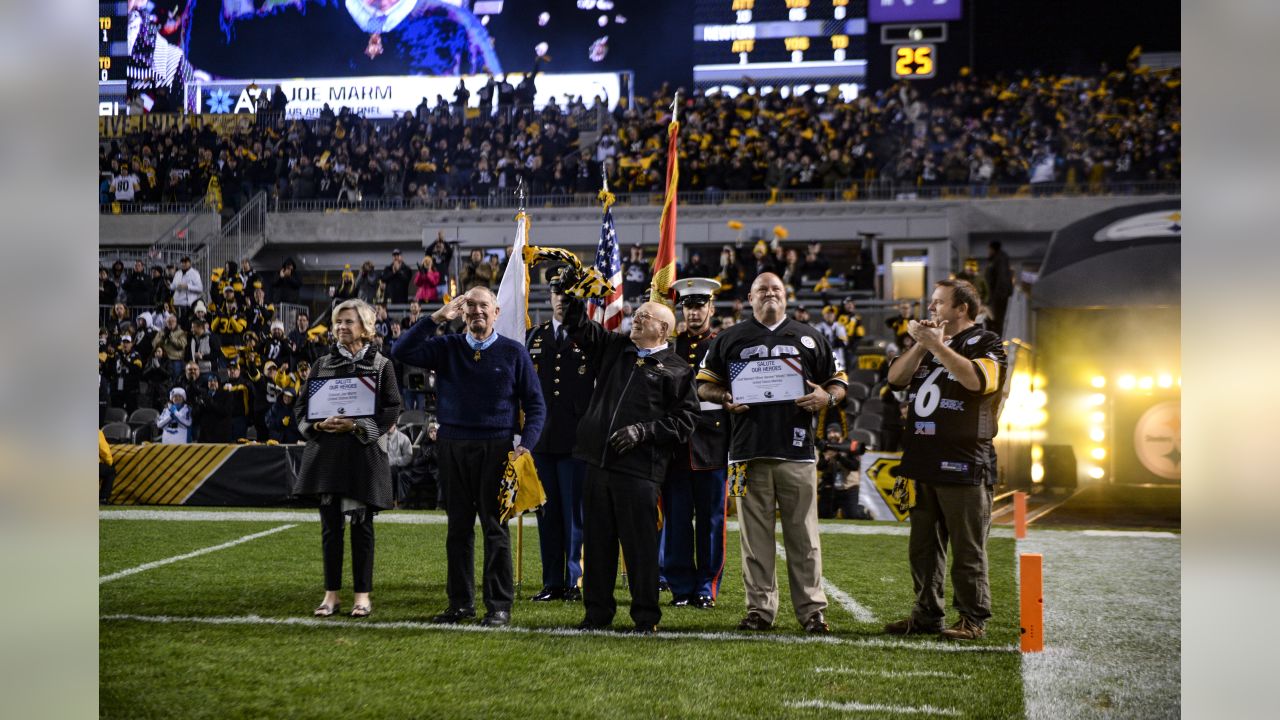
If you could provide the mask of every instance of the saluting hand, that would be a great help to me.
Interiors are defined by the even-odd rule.
[[[437,324],[454,320],[462,314],[464,304],[466,299],[465,295],[459,295],[443,306],[441,309],[434,312],[432,318]]]

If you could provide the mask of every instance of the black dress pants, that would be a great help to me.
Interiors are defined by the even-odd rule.
[[[345,518],[341,510],[340,498],[334,497],[330,504],[322,504],[319,508],[321,523],[325,587],[326,591],[337,591],[342,588],[344,524]],[[369,593],[372,589],[375,538],[372,512],[366,509],[362,522],[351,523],[351,537],[353,588],[355,593]]]
[[[616,610],[614,590],[618,569],[618,548],[620,543],[627,570],[632,603],[630,613],[637,626],[655,625],[660,621],[659,590],[657,508],[660,485],[654,482],[630,477],[614,475],[589,463],[584,494],[584,549],[583,592],[586,620],[593,625],[604,626],[612,623]]]
[[[474,524],[478,514],[483,540],[482,596],[485,608],[489,611],[511,611],[514,595],[514,585],[511,547],[507,524],[500,521],[499,488],[508,453],[512,450],[511,440],[455,440],[441,439],[438,443],[440,481],[445,490],[445,506],[447,517],[447,590],[450,608],[474,608]]]

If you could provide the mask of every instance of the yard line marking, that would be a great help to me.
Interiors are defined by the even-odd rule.
[[[869,623],[876,623],[876,617],[870,610],[860,604],[851,596],[836,586],[824,576],[820,578],[821,586],[827,595],[834,599],[839,605],[851,614],[860,622]],[[786,554],[784,546],[775,540],[776,553],[785,560]]]
[[[130,621],[166,624],[247,625],[269,625],[326,628],[392,630],[421,630],[434,632],[501,633],[563,637],[605,637],[622,641],[673,640],[695,640],[741,642],[759,642],[779,644],[809,644],[838,645],[896,650],[947,652],[1018,653],[1016,645],[963,645],[933,641],[910,641],[875,638],[849,639],[832,636],[754,634],[723,632],[697,632],[663,631],[651,636],[639,636],[606,630],[582,631],[570,628],[536,628],[513,626],[494,628],[477,625],[436,624],[422,621],[374,621],[349,619],[301,617],[273,618],[257,616],[154,616],[131,614],[100,615],[100,621]]]
[[[99,585],[148,570],[225,549],[295,527],[295,524],[287,524],[264,531],[244,536],[234,540],[181,555],[147,563],[104,576],[99,577]]]
[[[852,702],[843,703],[817,700],[808,700],[804,701],[787,701],[786,706],[793,708],[806,708],[832,710],[846,712],[867,712],[909,715],[962,716],[961,711],[951,708],[940,708],[929,705],[915,706],[906,706],[875,704]]]
[[[221,521],[274,521],[319,522],[318,514],[313,510],[250,510],[221,512],[184,510],[176,509],[120,509],[100,510],[99,520]],[[819,534],[837,535],[909,536],[909,526],[896,524],[878,524],[872,525],[856,524],[818,523]],[[447,524],[447,517],[442,513],[396,513],[378,513],[378,523],[419,525],[424,524]],[[1012,529],[993,527],[990,532],[991,537],[1013,537]],[[728,531],[739,531],[739,525],[736,520],[728,520],[725,525]]]
[[[917,678],[957,678],[961,679],[971,677],[967,674],[939,671],[909,671],[871,670],[841,666],[839,667],[815,667],[815,673],[833,673],[890,679]]]
[[[1132,531],[1110,530],[1085,530],[1080,533],[1085,536],[1096,537],[1123,538],[1142,538],[1175,539],[1181,536],[1175,533],[1160,531]]]

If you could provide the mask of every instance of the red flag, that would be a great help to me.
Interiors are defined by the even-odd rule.
[[[651,301],[660,302],[674,309],[673,293],[671,289],[676,279],[676,264],[675,249],[677,217],[678,157],[678,138],[679,124],[673,111],[673,117],[668,128],[669,141],[668,146],[665,199],[660,222],[660,242],[654,262],[650,296]]]

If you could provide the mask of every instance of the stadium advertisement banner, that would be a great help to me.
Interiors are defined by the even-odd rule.
[[[468,106],[479,107],[478,91],[487,81],[487,75],[460,77],[405,76],[322,78],[278,80],[197,82],[188,87],[188,106],[203,114],[253,114],[259,97],[265,92],[269,99],[277,85],[281,87],[288,101],[286,118],[317,118],[326,103],[335,113],[346,107],[356,114],[371,118],[389,118],[412,112],[425,99],[434,109],[439,95],[452,104],[460,78],[471,94]],[[535,107],[542,108],[553,98],[563,107],[569,99],[581,96],[589,107],[597,97],[606,100],[610,109],[616,105],[621,85],[618,73],[579,73],[575,74],[539,74],[536,79]],[[507,79],[513,84],[518,83],[522,76],[513,72]]]
[[[234,134],[249,131],[257,125],[257,118],[253,115],[188,115],[177,113],[158,113],[135,115],[105,115],[98,118],[100,139],[116,139],[146,131],[161,133],[187,128],[198,129],[210,127],[220,135]]]
[[[962,7],[961,0],[868,0],[867,13],[869,21],[873,23],[911,22],[926,21],[956,21],[962,18]]]

